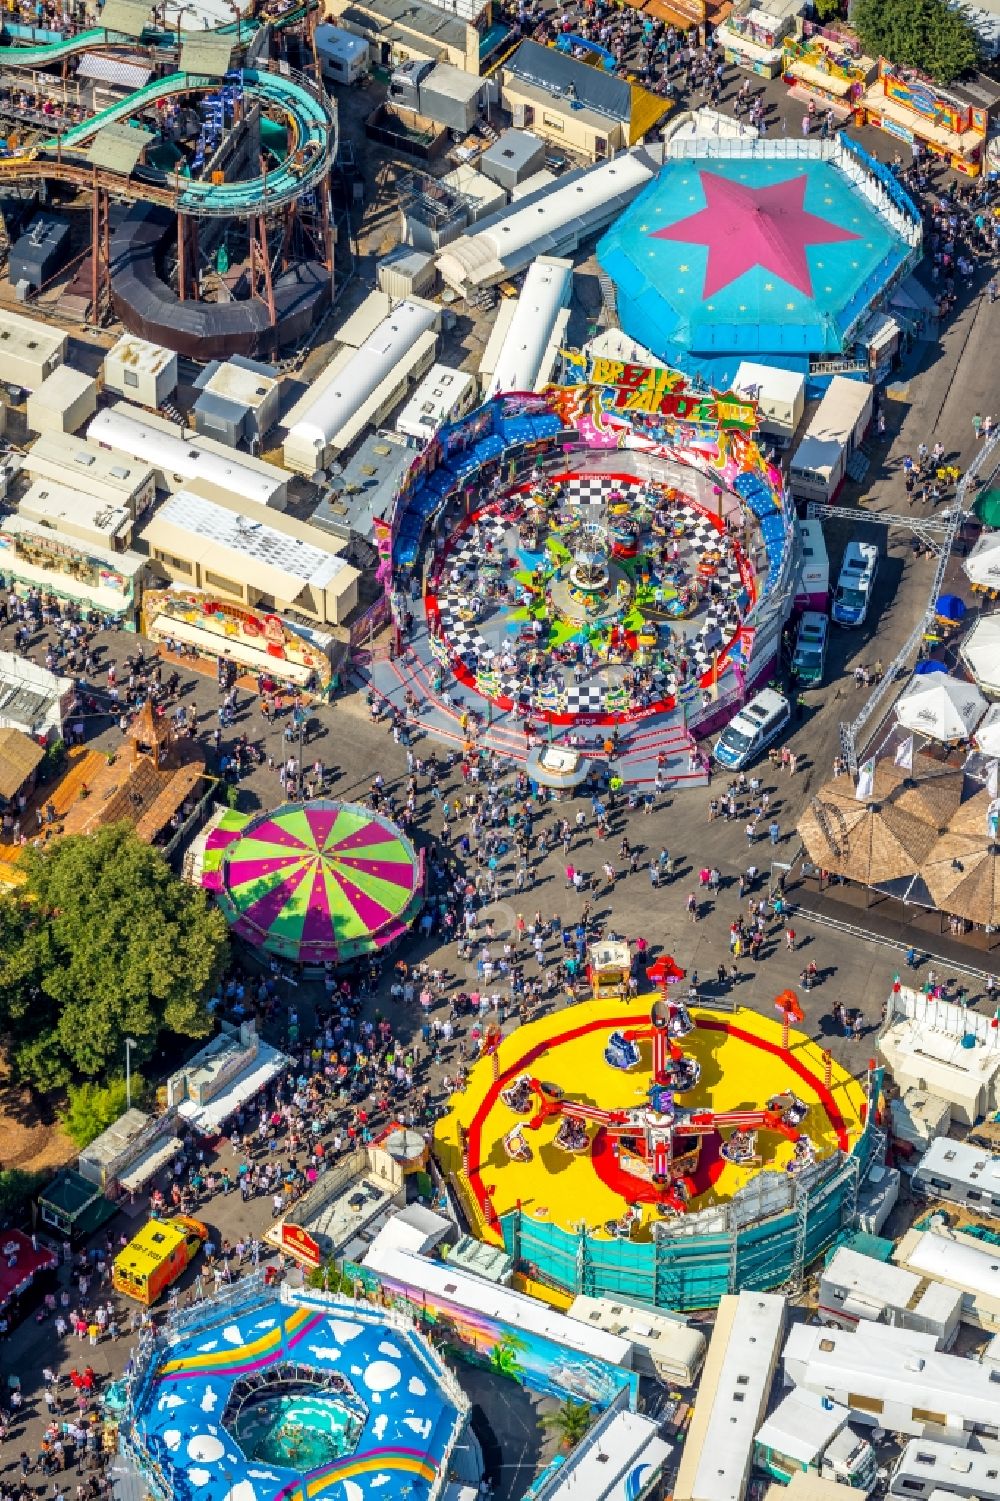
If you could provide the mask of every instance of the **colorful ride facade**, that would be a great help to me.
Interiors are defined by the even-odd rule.
[[[676,371],[570,352],[564,358],[564,381],[539,393],[504,393],[440,432],[412,462],[388,520],[380,525],[381,577],[386,592],[382,610],[401,624],[420,595],[421,575],[431,651],[438,666],[499,709],[560,727],[630,724],[684,708],[689,724],[706,733],[724,721],[777,670],[782,627],[791,611],[800,559],[794,517],[780,473],[757,441],[755,403],[733,393],[696,390]],[[654,525],[658,505],[681,494],[688,529],[711,530],[729,554],[740,607],[707,645],[679,706],[679,692],[628,701],[611,691],[605,702],[570,711],[562,703],[513,699],[492,669],[473,666],[441,624],[440,582],[456,549],[467,547],[469,530],[515,520],[537,500],[539,490],[599,482],[617,487],[607,507],[603,550],[576,553],[564,597],[565,610],[588,611],[585,597],[592,580],[624,570],[630,574],[637,603],[644,569],[637,538],[640,512]],[[641,650],[644,629],[637,616],[631,625]]]
[[[470,1405],[450,1372],[421,1335],[387,1312],[321,1292],[267,1290],[259,1273],[224,1296],[171,1316],[169,1331],[144,1330],[123,1385],[118,1442],[158,1501],[294,1501],[337,1494],[359,1501],[373,1501],[383,1491],[436,1501],[447,1485],[450,1460],[466,1429]],[[323,1435],[331,1436],[324,1454]]]

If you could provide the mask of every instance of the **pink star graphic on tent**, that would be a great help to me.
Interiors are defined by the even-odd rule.
[[[708,171],[698,172],[706,202],[705,208],[666,228],[654,232],[650,238],[707,246],[708,258],[702,295],[706,299],[751,269],[760,266],[811,297],[812,283],[806,256],[807,246],[856,240],[861,237],[803,208],[807,178],[803,175],[772,186],[750,188]]]

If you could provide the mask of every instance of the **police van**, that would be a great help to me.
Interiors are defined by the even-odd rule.
[[[791,715],[790,701],[777,690],[769,687],[756,694],[734,717],[720,735],[714,747],[714,759],[727,770],[740,770],[749,765],[788,725]]]

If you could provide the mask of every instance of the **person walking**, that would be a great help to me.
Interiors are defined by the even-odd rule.
[[[972,418],[972,425],[975,439],[978,441],[981,435],[983,420],[981,414],[977,411]]]

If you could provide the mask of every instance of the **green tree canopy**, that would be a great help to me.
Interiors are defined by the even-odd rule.
[[[157,852],[142,842],[128,824],[116,824],[92,834],[64,838],[45,851],[27,850],[24,861],[26,884],[14,894],[0,896],[0,1022],[17,1074],[44,1088],[120,1072],[126,1036],[137,1040],[136,1064],[151,1055],[161,1030],[196,1039],[210,1033],[212,1025],[205,1003],[222,972],[228,950],[228,933],[224,918],[200,891],[178,880]]]
[[[16,1168],[0,1170],[0,1228],[18,1227],[25,1222],[29,1214],[31,1202],[35,1195],[51,1176],[51,1172],[31,1172]]]
[[[874,57],[883,57],[895,64],[919,69],[940,84],[946,84],[977,64],[980,50],[977,37],[964,11],[943,0],[859,0],[852,11],[852,20],[865,51]]]
[[[67,1107],[62,1117],[62,1124],[75,1145],[83,1149],[123,1115],[128,1107],[129,1091],[126,1078],[122,1076],[111,1080],[106,1088],[89,1081],[69,1085]],[[132,1105],[142,1104],[145,1087],[143,1078],[133,1072],[130,1080]]]
[[[582,1439],[592,1424],[593,1414],[591,1407],[586,1403],[568,1399],[556,1411],[543,1415],[542,1425],[558,1434],[561,1445],[568,1449],[575,1447]]]

